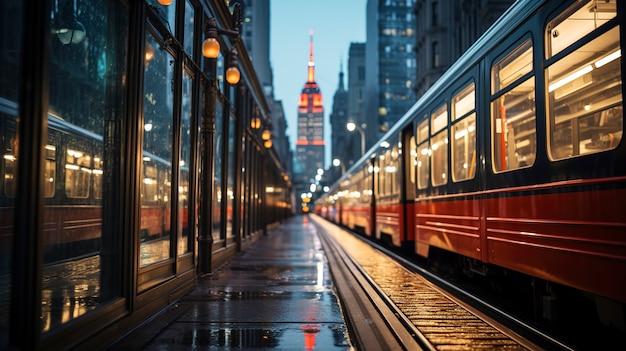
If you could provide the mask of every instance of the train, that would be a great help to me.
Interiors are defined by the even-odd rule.
[[[624,329],[626,290],[626,214],[623,203],[626,198],[626,146],[623,140],[624,61],[621,56],[625,39],[626,3],[617,1],[552,1],[520,0],[513,4],[414,104],[373,146],[316,200],[314,210],[317,215],[369,238],[408,252],[418,258],[454,265],[458,271],[496,281],[506,273],[525,278],[534,294],[534,306],[542,318],[555,318],[559,298],[567,291],[591,302],[603,323]]]

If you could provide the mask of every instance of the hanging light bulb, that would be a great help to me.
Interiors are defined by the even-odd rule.
[[[241,76],[240,72],[238,68],[238,59],[237,52],[235,48],[233,48],[230,53],[229,66],[226,72],[226,79],[229,84],[234,85],[238,84]]]
[[[266,141],[271,139],[271,132],[269,130],[265,129],[262,133],[261,136],[262,140],[264,140]]]
[[[209,37],[204,40],[202,47],[202,52],[204,57],[209,58],[213,58],[213,59],[218,57],[220,50],[220,46],[219,42],[216,38],[212,37]]]

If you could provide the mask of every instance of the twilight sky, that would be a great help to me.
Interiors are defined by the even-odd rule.
[[[343,84],[347,87],[347,65],[350,42],[365,42],[366,8],[367,0],[270,0],[271,6],[270,21],[270,61],[273,71],[274,95],[277,100],[282,100],[288,126],[287,130],[293,150],[297,136],[297,108],[299,96],[306,81],[309,55],[310,30],[314,31],[314,58],[316,79],[322,94],[324,106],[324,132],[326,143],[325,166],[331,165],[330,154],[330,126],[328,118],[332,109],[332,99],[339,83],[339,73],[342,63],[345,75]]]

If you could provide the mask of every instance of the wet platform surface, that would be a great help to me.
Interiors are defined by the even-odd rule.
[[[174,306],[166,313],[140,328],[110,348],[113,349],[158,350],[352,350],[338,300],[335,294],[326,258],[315,228],[307,216],[296,216],[261,238],[244,252],[240,253],[210,276],[200,278],[197,286]]]

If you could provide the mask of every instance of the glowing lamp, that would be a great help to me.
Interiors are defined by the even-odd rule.
[[[238,83],[240,79],[240,73],[239,69],[235,66],[227,69],[226,74],[226,79],[229,84],[234,85],[238,84]]]
[[[271,132],[267,129],[263,131],[261,135],[261,139],[266,141],[271,139]]]
[[[259,129],[261,125],[261,119],[257,117],[255,117],[251,119],[251,128],[254,129]]]
[[[218,57],[220,50],[220,46],[219,42],[216,38],[212,37],[209,37],[204,40],[202,47],[202,52],[204,57],[214,59]]]
[[[171,4],[172,2],[172,0],[158,0],[158,3],[162,5],[167,6]]]
[[[265,143],[263,144],[266,149],[270,149],[272,146],[273,145],[271,140],[267,140],[263,142]]]

